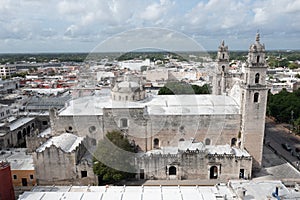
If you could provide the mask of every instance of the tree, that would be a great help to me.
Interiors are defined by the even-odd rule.
[[[267,109],[267,115],[274,117],[277,121],[281,122],[292,123],[292,119],[298,119],[300,116],[300,89],[297,90],[291,93],[289,92],[285,89],[284,89],[277,94],[273,95],[269,92],[268,96]]]
[[[148,67],[149,66],[141,66],[141,72],[146,71]]]
[[[167,83],[166,83],[164,87],[163,87],[159,90],[158,95],[172,95],[191,94],[210,94],[210,86],[206,84],[201,87],[202,86],[195,85],[191,85],[187,83],[183,82],[169,82]]]
[[[288,69],[296,69],[300,66],[296,63],[294,62],[290,63],[289,63],[288,67],[290,68]]]
[[[112,131],[107,133],[105,138],[99,141],[94,156],[94,163],[93,170],[96,175],[98,175],[100,181],[98,182],[111,183],[118,182],[118,181],[134,177],[134,171],[135,173],[134,164],[134,146],[129,143],[128,139],[123,136],[120,132],[116,131]]]

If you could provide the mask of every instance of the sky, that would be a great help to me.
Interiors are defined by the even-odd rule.
[[[163,42],[169,43],[159,48],[179,50],[181,46],[185,51],[189,48],[183,46],[189,42],[195,43],[200,49],[211,50],[216,50],[223,39],[228,46],[230,50],[248,50],[250,44],[254,42],[257,31],[261,34],[261,42],[265,44],[267,50],[284,49],[300,49],[300,0],[189,0],[185,1],[179,0],[59,0],[0,0],[0,53],[27,53],[50,52],[88,52],[95,51],[100,44],[102,50],[119,51],[119,46],[123,46],[122,50],[128,50],[138,48],[137,42],[141,48],[149,48],[149,42],[143,44],[143,39],[159,44]],[[172,38],[172,40],[159,40],[163,38]]]

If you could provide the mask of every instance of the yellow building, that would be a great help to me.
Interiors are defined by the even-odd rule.
[[[27,187],[34,186],[36,183],[35,172],[33,163],[33,159],[31,154],[27,154],[25,148],[17,148],[13,149],[3,150],[0,153],[0,160],[5,160],[10,163],[11,168],[12,180],[14,187],[18,186],[23,186]]]

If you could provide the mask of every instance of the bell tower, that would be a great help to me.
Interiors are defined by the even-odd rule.
[[[221,44],[218,49],[217,58],[217,67],[214,75],[213,94],[218,95],[222,95],[226,93],[226,84],[228,80],[226,79],[230,78],[228,76],[229,60],[229,57],[228,46],[225,46],[224,39],[221,43]]]
[[[257,32],[255,43],[250,46],[249,50],[247,63],[245,67],[244,75],[243,79],[241,83],[241,147],[247,149],[249,153],[253,156],[253,169],[258,169],[261,167],[262,159],[263,144],[265,124],[265,118],[267,98],[266,75],[267,69],[267,64],[265,58],[265,45],[260,43],[260,36]]]

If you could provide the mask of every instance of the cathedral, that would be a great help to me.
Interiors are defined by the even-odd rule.
[[[51,129],[45,134],[40,134],[42,138],[38,143],[32,142],[31,148],[34,153],[34,158],[36,165],[37,180],[45,184],[53,183],[54,179],[50,177],[52,172],[56,182],[71,182],[76,179],[90,179],[86,182],[92,185],[95,181],[92,166],[91,156],[86,156],[91,149],[95,149],[97,142],[102,139],[108,131],[118,130],[133,143],[138,147],[140,151],[134,160],[138,179],[161,179],[166,180],[173,179],[177,180],[190,179],[218,179],[222,180],[243,178],[248,179],[252,177],[252,171],[261,168],[267,96],[266,78],[267,64],[265,58],[265,46],[260,43],[260,35],[257,33],[255,42],[249,48],[248,59],[241,75],[232,74],[229,65],[229,50],[223,41],[219,47],[217,57],[217,64],[213,77],[213,91],[211,95],[157,95],[149,94],[145,91],[142,81],[126,78],[114,84],[109,95],[97,95],[75,98],[59,111],[52,109],[50,115]],[[54,171],[45,173],[46,167],[60,168],[59,173]],[[68,166],[66,173],[61,166]],[[51,155],[53,159],[48,159],[46,155]],[[46,159],[47,167],[44,165]]]

